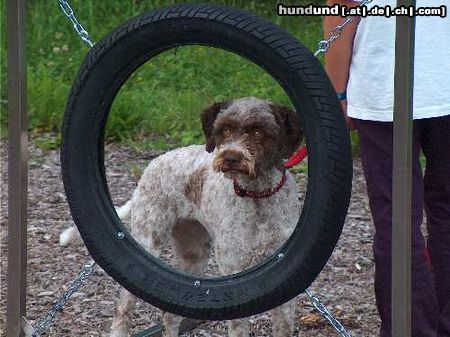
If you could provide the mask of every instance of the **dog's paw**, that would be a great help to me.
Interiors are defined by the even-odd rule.
[[[63,231],[60,235],[59,240],[59,244],[61,247],[65,247],[67,246],[73,241],[78,238],[79,238],[79,233],[76,227],[75,226],[71,226]]]
[[[112,329],[111,333],[110,333],[109,337],[128,337],[130,336],[128,332],[126,327],[120,327]]]

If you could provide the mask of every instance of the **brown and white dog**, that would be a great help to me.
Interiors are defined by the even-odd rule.
[[[141,244],[155,256],[160,256],[163,247],[171,246],[178,266],[188,273],[204,274],[210,256],[214,256],[221,275],[230,275],[251,267],[270,255],[286,241],[298,222],[300,207],[298,188],[291,174],[283,168],[284,161],[298,148],[302,140],[301,126],[295,111],[270,102],[250,97],[214,104],[203,112],[201,117],[203,128],[207,141],[206,145],[195,145],[171,151],[151,161],[145,171],[130,201],[118,210],[119,216],[123,218],[130,216],[131,233]],[[134,297],[123,289],[118,302],[111,330],[110,337],[124,337],[129,335],[129,315],[135,303]],[[292,336],[295,309],[292,301],[271,311],[274,337]],[[164,337],[178,337],[180,317],[164,312],[162,320]],[[247,319],[229,321],[229,336],[248,337],[250,325]]]

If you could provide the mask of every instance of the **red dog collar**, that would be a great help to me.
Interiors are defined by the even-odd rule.
[[[272,189],[260,192],[252,191],[247,191],[244,187],[240,186],[236,178],[233,178],[233,182],[234,190],[237,196],[242,197],[248,197],[256,199],[260,199],[269,197],[273,195],[280,190],[283,186],[286,180],[286,169],[290,168],[302,162],[307,155],[307,150],[306,146],[303,146],[293,155],[289,159],[284,165],[285,169],[281,178],[278,184]]]

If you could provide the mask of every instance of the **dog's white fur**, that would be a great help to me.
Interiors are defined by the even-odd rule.
[[[222,275],[233,274],[255,265],[279,248],[291,234],[298,221],[300,205],[296,183],[288,171],[285,185],[271,197],[261,199],[243,198],[236,196],[229,176],[237,176],[239,183],[249,190],[263,191],[273,188],[281,180],[282,172],[278,167],[270,167],[253,179],[241,172],[222,172],[221,159],[230,148],[243,154],[243,160],[254,160],[242,140],[235,139],[216,145],[214,152],[207,152],[204,145],[195,145],[171,151],[151,161],[145,171],[130,201],[117,210],[120,218],[130,215],[131,233],[141,244],[155,256],[160,256],[163,247],[172,246],[177,265],[189,273],[202,274],[213,251],[219,271]],[[219,116],[244,123],[252,113],[272,123],[272,129],[278,125],[267,102],[251,98],[234,101],[220,112]],[[111,337],[124,337],[129,335],[129,316],[135,301],[134,297],[123,289],[118,302],[111,330]],[[271,311],[273,323],[273,337],[283,337],[292,336],[294,321],[294,305],[292,301]],[[164,337],[177,337],[181,318],[169,313],[163,314]],[[229,337],[248,337],[250,329],[248,319],[229,321]],[[76,230],[68,229],[61,235],[60,243],[65,245],[75,236]]]

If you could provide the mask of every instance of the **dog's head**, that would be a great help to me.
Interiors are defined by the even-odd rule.
[[[283,159],[289,158],[298,147],[303,139],[302,129],[296,112],[292,109],[252,97],[217,103],[204,110],[201,117],[203,129],[206,139],[206,151],[211,152],[216,148],[216,152],[213,167],[216,171],[224,172],[226,177],[232,177],[238,174],[246,174],[252,179],[257,177],[262,173],[274,167],[283,168]]]

